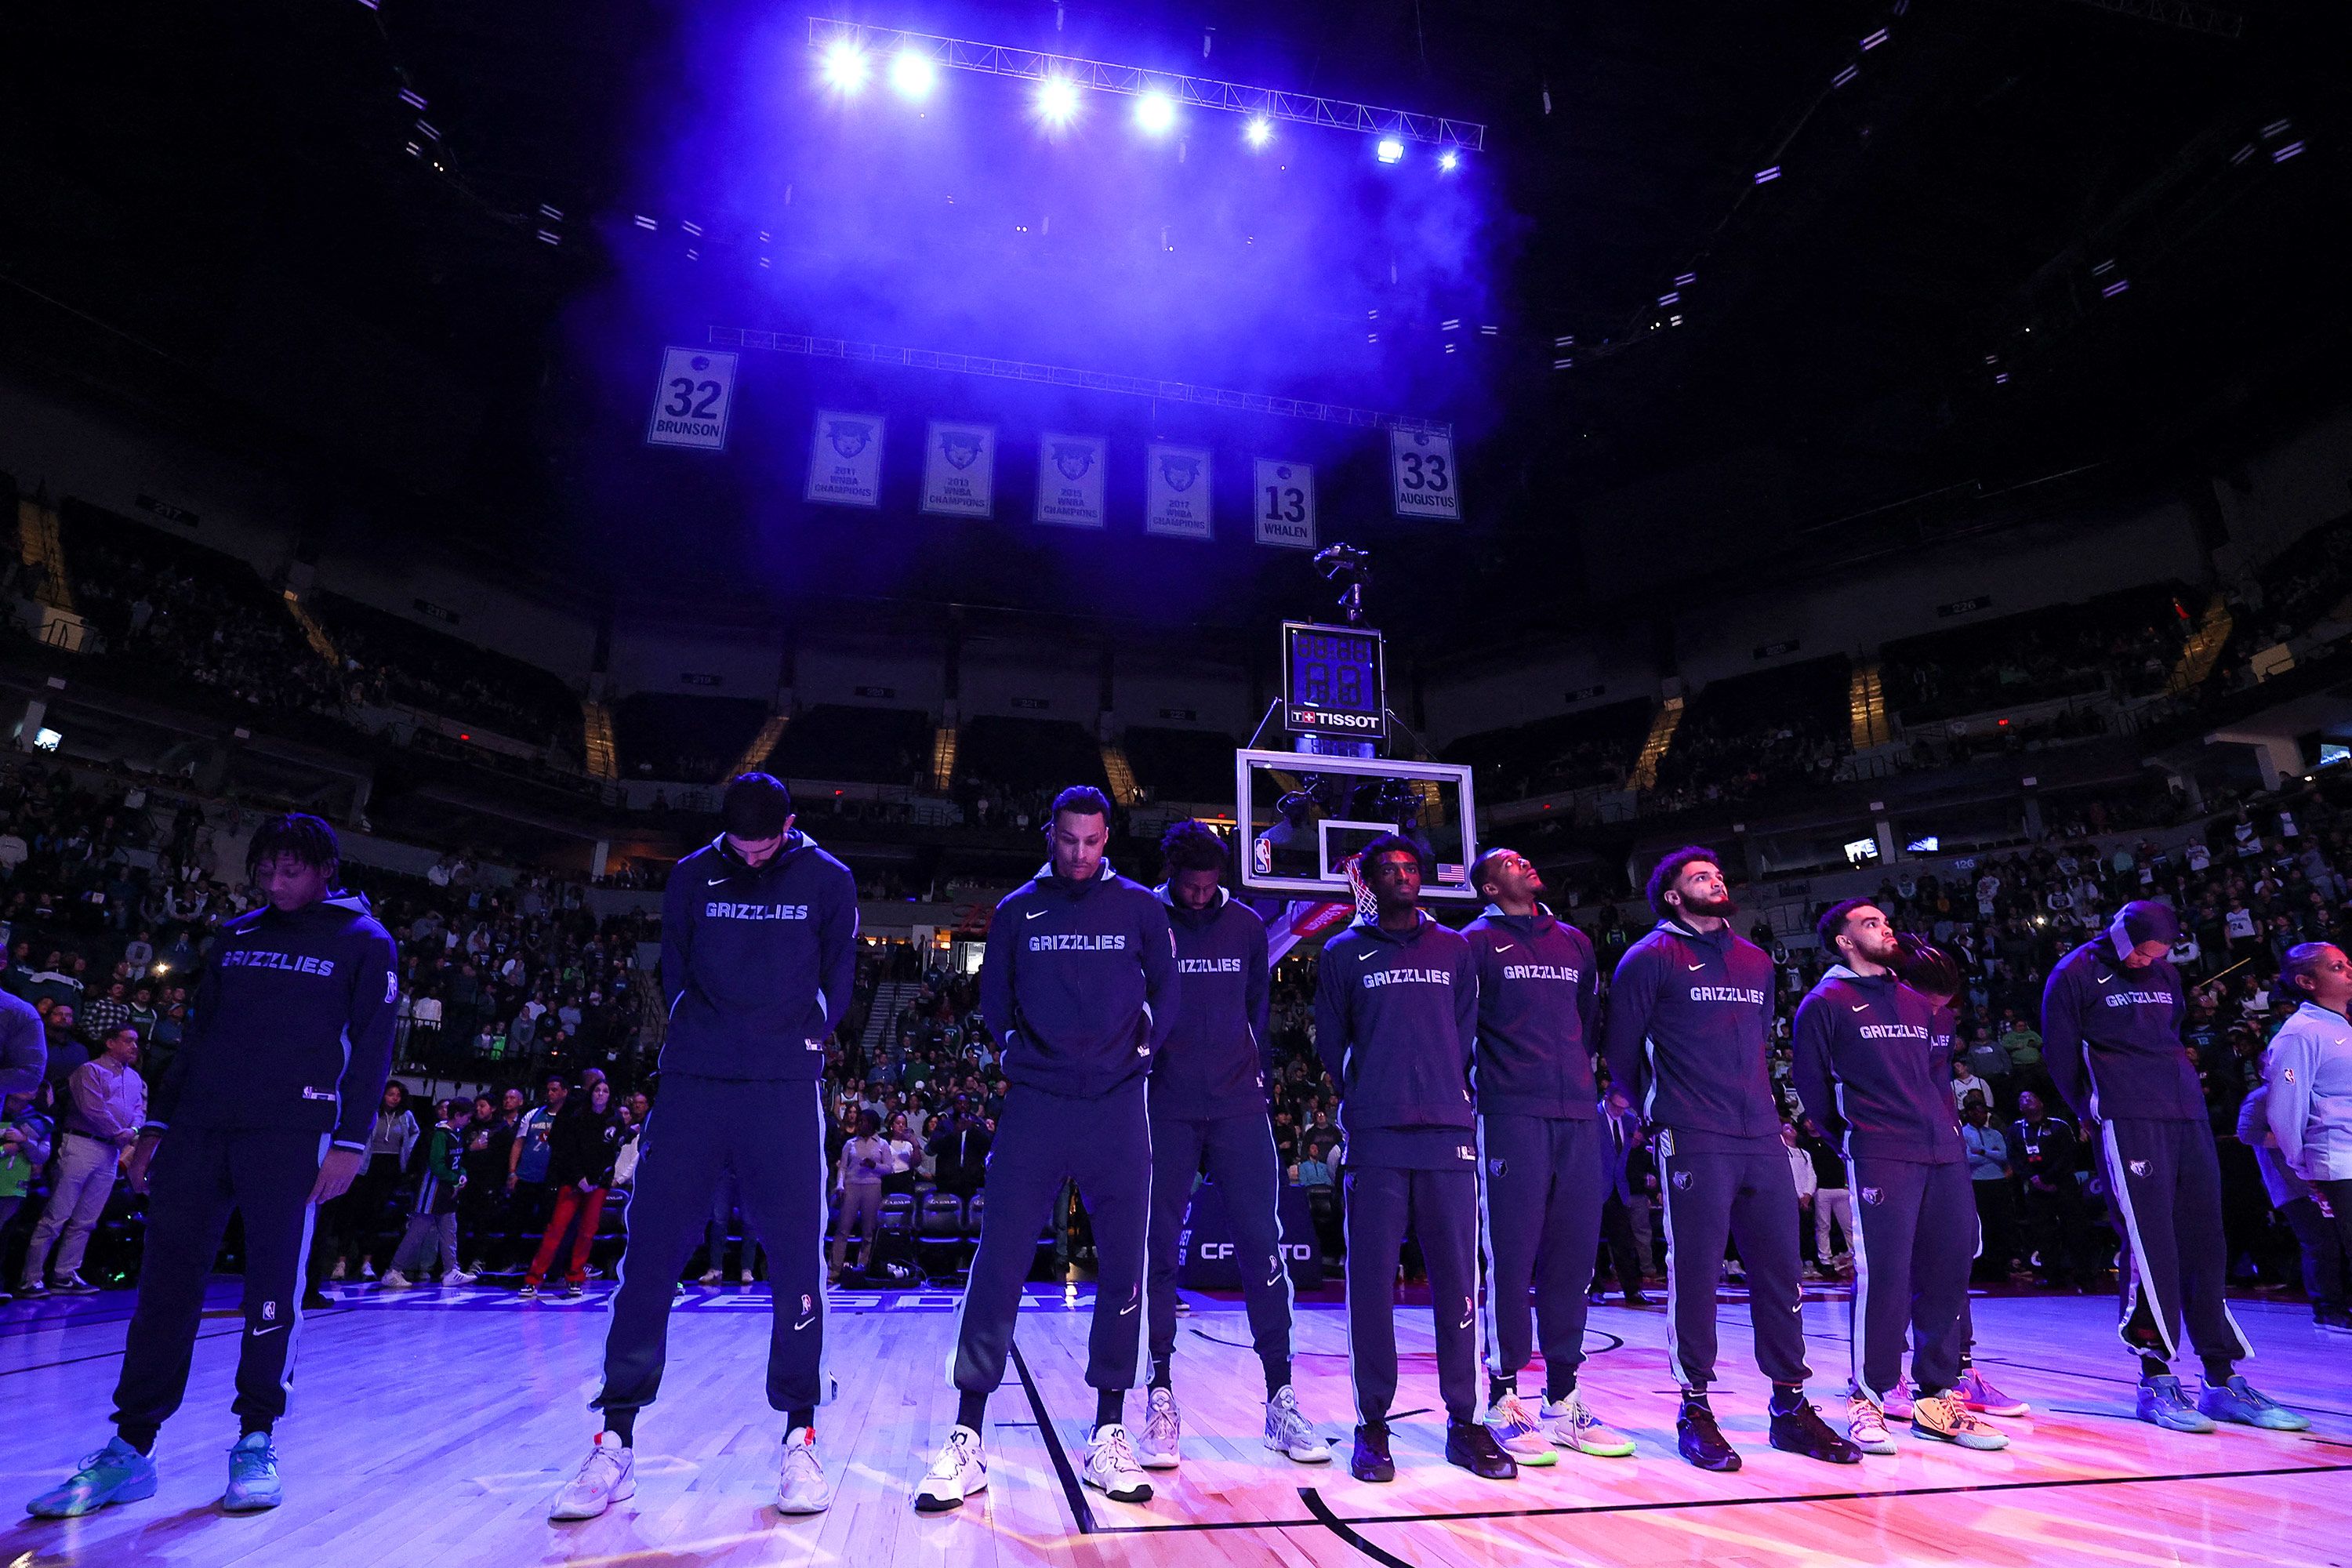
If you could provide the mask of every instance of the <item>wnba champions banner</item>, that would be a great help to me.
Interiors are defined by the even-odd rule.
[[[885,421],[882,416],[847,413],[821,409],[816,412],[806,499],[813,502],[878,508],[882,450]]]
[[[995,432],[992,426],[933,420],[929,423],[927,439],[921,510],[927,513],[986,519],[992,515],[992,476]]]
[[[1107,444],[1103,437],[1047,433],[1041,437],[1036,513],[1037,522],[1100,529],[1106,525],[1104,479]]]
[[[1209,449],[1153,444],[1147,450],[1145,527],[1148,532],[1168,536],[1208,540],[1213,538],[1211,504],[1212,455]]]

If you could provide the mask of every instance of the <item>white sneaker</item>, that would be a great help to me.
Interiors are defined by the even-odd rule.
[[[1137,1461],[1147,1469],[1176,1468],[1181,1459],[1181,1413],[1171,1389],[1160,1387],[1150,1389],[1145,1431],[1136,1447]]]
[[[445,1287],[459,1287],[469,1286],[475,1283],[478,1277],[477,1273],[459,1269],[445,1273],[441,1278],[440,1284]]]
[[[1892,1455],[1897,1452],[1897,1445],[1886,1425],[1885,1413],[1877,1404],[1866,1395],[1856,1394],[1849,1399],[1848,1438],[1865,1454]]]
[[[347,1279],[347,1268],[345,1260],[339,1258],[334,1263],[327,1278],[330,1282],[341,1282]]]
[[[803,1427],[787,1436],[784,1443],[776,1504],[779,1512],[789,1515],[814,1514],[826,1510],[832,1500],[832,1490],[819,1458],[814,1428]]]
[[[1594,1457],[1619,1458],[1632,1456],[1636,1449],[1633,1438],[1611,1427],[1595,1416],[1582,1402],[1580,1392],[1571,1389],[1560,1401],[1545,1401],[1539,1408],[1542,1431],[1550,1443]]]
[[[622,1444],[615,1434],[606,1431],[596,1434],[591,1451],[577,1475],[559,1490],[550,1509],[549,1519],[559,1521],[586,1520],[603,1515],[613,1502],[626,1500],[635,1495],[634,1452]]]
[[[1514,1392],[1493,1403],[1480,1416],[1500,1447],[1520,1465],[1540,1467],[1556,1465],[1559,1458],[1542,1427],[1539,1406]]]
[[[405,1277],[404,1273],[396,1268],[393,1268],[386,1271],[378,1283],[381,1289],[404,1289],[410,1288],[413,1282]]]
[[[361,1278],[364,1280],[373,1280],[376,1277],[376,1271],[371,1260],[362,1260],[361,1267]]]
[[[749,1287],[754,1283],[754,1275],[751,1269],[747,1268],[740,1271],[740,1282],[742,1286]]]
[[[1895,1386],[1887,1395],[1883,1405],[1884,1415],[1889,1419],[1899,1421],[1909,1421],[1915,1414],[1915,1403],[1911,1388],[1906,1379],[1899,1379]]]
[[[723,1281],[723,1272],[716,1268],[706,1270],[699,1278],[698,1283],[707,1286],[716,1286]]]
[[[987,1487],[986,1465],[980,1434],[961,1425],[954,1426],[916,1492],[915,1506],[919,1512],[940,1512],[959,1508],[967,1498]]]
[[[1288,1458],[1300,1463],[1326,1463],[1334,1457],[1328,1442],[1299,1411],[1292,1387],[1286,1385],[1265,1403],[1265,1447],[1284,1453]]]
[[[1153,1489],[1138,1463],[1132,1443],[1123,1423],[1111,1423],[1097,1427],[1090,1439],[1081,1476],[1083,1482],[1103,1491],[1110,1500],[1132,1504],[1150,1501]]]

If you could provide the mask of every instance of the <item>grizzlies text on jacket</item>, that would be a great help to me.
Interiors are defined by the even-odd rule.
[[[764,865],[751,868],[719,838],[679,860],[664,899],[662,981],[670,1020],[659,1063],[665,1070],[717,1079],[807,1081],[821,1075],[828,1036],[849,1005],[854,986],[857,915],[855,880],[847,868],[795,830]]]
[[[1115,874],[1106,861],[1096,878],[1085,883],[1067,882],[1046,868],[1001,901],[992,916],[981,977],[981,1010],[1002,1047],[1003,1069],[1009,1080],[1066,1096],[1097,1098],[1150,1070],[1155,1054],[1178,1022],[1179,976],[1174,942],[1164,907],[1150,889]]]

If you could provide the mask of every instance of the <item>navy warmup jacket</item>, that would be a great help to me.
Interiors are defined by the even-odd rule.
[[[1198,913],[1176,905],[1165,886],[1157,889],[1173,932],[1182,995],[1151,1071],[1152,1112],[1192,1121],[1265,1110],[1269,1014],[1268,942],[1264,922],[1253,910],[1220,889],[1216,904]]]
[[[1871,1157],[1922,1163],[1953,1163],[1965,1158],[1951,1088],[1952,1037],[1933,1001],[1888,974],[1864,976],[1839,963],[1832,966],[1799,1005],[1795,1021],[1793,1078],[1806,1113],[1851,1158]]]
[[[1412,932],[1398,935],[1361,917],[1327,942],[1318,961],[1316,1025],[1316,1048],[1340,1090],[1349,1157],[1377,1164],[1384,1157],[1364,1135],[1405,1129],[1441,1129],[1466,1134],[1475,1124],[1469,1075],[1476,1041],[1478,989],[1470,944],[1423,911]]]
[[[184,1040],[151,1097],[146,1128],[282,1129],[331,1132],[335,1145],[364,1151],[390,1070],[398,990],[396,945],[359,894],[333,896],[289,914],[267,905],[227,922],[208,956]]]
[[[1462,932],[1471,948],[1477,978],[1478,1023],[1475,1071],[1476,1107],[1483,1113],[1592,1120],[1598,1107],[1592,1058],[1597,1041],[1598,978],[1594,950],[1585,934],[1540,908],[1529,917],[1511,916],[1491,906]]]
[[[2179,1030],[2186,1014],[2185,986],[2168,958],[2133,971],[2120,963],[2111,936],[2104,933],[2072,951],[2053,968],[2043,997],[2043,1062],[2056,1088],[2079,1118],[2206,1121],[2208,1117],[2201,1089]]]
[[[807,1081],[821,1076],[827,1039],[853,999],[858,917],[855,879],[848,868],[796,829],[764,865],[750,868],[719,839],[681,858],[672,872],[663,903],[662,980],[669,1017],[659,1064],[665,1071],[724,1080]]]
[[[1002,1046],[1002,1064],[1008,1080],[1068,1097],[1098,1098],[1150,1071],[1155,1055],[1176,1026],[1181,997],[1176,950],[1165,908],[1150,890],[1115,873],[1107,860],[1093,880],[1076,884],[1054,876],[1049,865],[999,903],[992,917],[981,976],[981,1012]]]
[[[1609,1004],[1604,1047],[1615,1089],[1639,1107],[1652,1124],[1741,1138],[1777,1137],[1780,1121],[1769,1069],[1769,1031],[1778,974],[1769,954],[1726,926],[1705,935],[1668,920],[1631,945],[1615,972]]]

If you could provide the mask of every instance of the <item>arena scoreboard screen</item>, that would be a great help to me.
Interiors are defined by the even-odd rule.
[[[1284,622],[1284,726],[1290,733],[1380,742],[1387,738],[1383,644],[1380,632],[1360,626],[1335,626]]]

